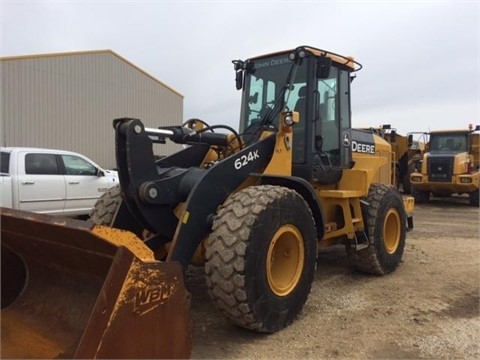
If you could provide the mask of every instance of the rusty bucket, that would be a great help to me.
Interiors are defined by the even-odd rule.
[[[148,247],[132,233],[107,227],[95,226],[90,222],[1,208],[1,358],[188,358],[191,354],[193,343],[190,296],[184,285],[182,268],[179,263],[157,261]]]

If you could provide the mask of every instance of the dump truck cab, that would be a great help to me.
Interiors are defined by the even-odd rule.
[[[479,135],[480,126],[475,127],[475,131],[472,126],[467,130],[455,130],[433,131],[429,133],[429,141],[427,150],[416,172],[411,174],[411,181],[413,188],[413,193],[417,202],[422,203],[428,202],[431,194],[438,196],[449,196],[453,194],[469,194],[470,205],[479,206],[479,187],[480,177],[479,154]]]

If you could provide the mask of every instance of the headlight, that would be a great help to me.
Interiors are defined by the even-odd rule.
[[[290,113],[291,114],[287,114],[284,118],[284,124],[287,126],[292,126],[294,124],[294,120],[292,114]]]
[[[422,182],[422,177],[418,176],[412,176],[411,178],[411,182],[418,182],[418,183]]]
[[[460,183],[472,183],[472,179],[471,178],[463,177],[461,178],[460,179]]]

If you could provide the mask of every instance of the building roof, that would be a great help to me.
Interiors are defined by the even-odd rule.
[[[69,52],[55,53],[39,54],[18,56],[0,57],[0,61],[2,61],[32,59],[50,57],[70,56],[85,55],[106,54],[110,54],[118,58],[132,67],[145,75],[183,98],[184,98],[183,94],[182,94],[168,85],[161,81],[126,59],[124,57],[109,49],[104,49],[102,50],[95,50],[85,51]]]

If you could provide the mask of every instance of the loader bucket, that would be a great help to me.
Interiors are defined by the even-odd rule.
[[[184,285],[182,268],[178,262],[159,262],[154,259],[152,251],[132,233],[116,229],[94,225],[90,222],[1,208],[1,358],[186,358],[191,355],[193,340],[192,320],[190,310],[190,296]]]

